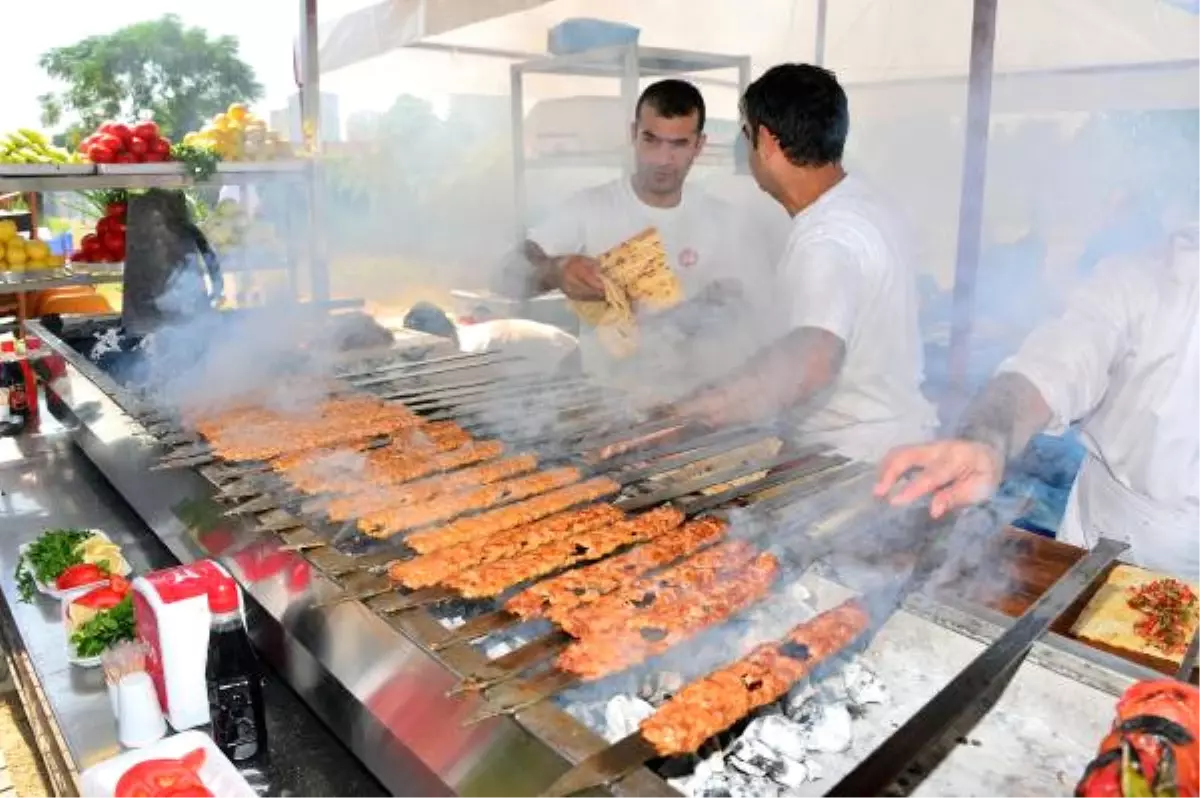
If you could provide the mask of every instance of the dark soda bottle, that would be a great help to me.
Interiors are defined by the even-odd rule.
[[[206,668],[206,675],[213,741],[231,761],[238,763],[259,762],[266,758],[267,738],[260,666],[244,627],[240,611],[238,587],[232,579],[223,579],[209,589],[208,602],[212,616]]]

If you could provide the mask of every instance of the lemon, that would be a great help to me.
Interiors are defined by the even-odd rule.
[[[16,238],[18,230],[15,223],[9,219],[2,219],[0,222],[0,244],[4,244]]]
[[[44,259],[38,258],[29,258],[25,264],[26,270],[31,271],[39,270],[48,268],[48,264]]]
[[[77,546],[76,550],[85,562],[105,567],[111,573],[118,573],[123,569],[125,562],[118,545],[104,538],[93,536]]]
[[[26,241],[25,248],[26,255],[29,260],[44,260],[50,256],[50,249],[46,242],[38,240]]]
[[[227,117],[237,122],[241,122],[247,118],[249,114],[248,108],[242,103],[232,103],[227,110]]]
[[[46,264],[48,268],[61,268],[65,266],[66,260],[64,256],[51,254],[46,259]]]
[[[7,248],[7,260],[10,265],[16,266],[25,264],[28,259],[23,245],[18,243],[14,247],[12,241]]]
[[[220,113],[214,116],[211,123],[214,129],[224,131],[227,127],[229,122],[229,118],[225,113]]]

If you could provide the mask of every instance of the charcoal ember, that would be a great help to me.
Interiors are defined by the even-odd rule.
[[[690,757],[678,757],[664,761],[666,766],[658,771],[677,791],[684,795],[692,795],[699,788],[715,776],[725,772],[724,750],[712,750],[704,756],[694,755]],[[681,767],[682,763],[691,767]]]
[[[673,671],[664,671],[660,672],[651,672],[638,688],[638,697],[656,706],[664,702],[671,697],[683,687],[685,681],[682,675]]]
[[[818,694],[811,682],[805,681],[794,686],[779,704],[783,712],[787,717],[792,718],[813,698]]]
[[[453,630],[465,624],[466,618],[461,615],[450,615],[439,620],[439,621],[445,628]]]
[[[843,752],[849,748],[853,740],[852,717],[848,704],[840,701],[827,701],[819,695],[810,698],[802,704],[791,707],[787,717],[799,726],[803,735],[804,747],[811,752],[838,753]]]
[[[688,792],[695,798],[778,798],[781,794],[780,786],[771,781],[760,778],[749,777],[741,773],[728,771],[714,774],[704,781],[696,783]]]
[[[843,681],[847,698],[853,706],[861,708],[871,704],[881,704],[887,702],[889,695],[886,684],[858,658],[847,664],[843,672]]]
[[[744,775],[753,779],[773,779],[774,775],[780,766],[779,762],[780,758],[777,754],[759,740],[742,738],[734,747],[727,760],[729,767]]]
[[[611,743],[616,742],[638,730],[639,723],[654,713],[654,708],[647,702],[637,697],[626,695],[618,695],[611,699],[606,705],[604,713],[605,721],[605,732],[603,736]]]

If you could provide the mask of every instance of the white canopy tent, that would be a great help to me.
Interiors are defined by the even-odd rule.
[[[322,18],[320,68],[327,87],[340,94],[370,89],[381,110],[399,93],[440,101],[461,95],[508,96],[510,64],[545,56],[548,29],[568,18],[605,18],[639,28],[639,45],[750,57],[753,75],[781,61],[817,61],[835,70],[848,89],[855,127],[871,131],[850,141],[890,155],[886,160],[914,162],[892,175],[892,191],[904,193],[907,205],[935,219],[923,227],[924,259],[941,281],[954,274],[956,302],[955,347],[961,362],[969,334],[974,270],[979,259],[989,129],[992,123],[1016,116],[1051,116],[1063,125],[1089,114],[1124,111],[1195,109],[1200,105],[1200,28],[1193,0],[771,0],[418,0],[388,0],[358,9],[327,24]],[[538,75],[522,91],[526,115],[549,99],[616,94],[616,83],[562,75]],[[736,74],[698,76],[714,118],[736,119]],[[894,118],[941,126],[926,139],[888,127]],[[1074,199],[1064,190],[1058,204],[1068,208]],[[998,173],[992,183],[1021,179]]]

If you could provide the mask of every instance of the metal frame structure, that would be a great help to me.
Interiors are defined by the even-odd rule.
[[[632,120],[639,91],[639,84],[642,77],[680,75],[726,69],[737,69],[739,95],[749,84],[750,57],[645,47],[635,43],[594,49],[567,55],[542,57],[516,63],[510,66],[511,82],[512,133],[517,240],[524,240],[527,206],[527,197],[525,173],[528,166],[524,145],[524,78],[530,74],[571,75],[585,77],[615,78],[620,81],[620,97],[628,119]],[[627,171],[632,169],[632,153],[626,148],[622,164]]]

